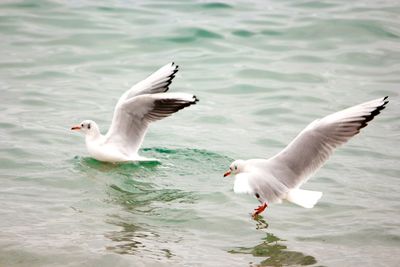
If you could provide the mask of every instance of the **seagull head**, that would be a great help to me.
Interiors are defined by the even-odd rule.
[[[235,175],[243,171],[244,167],[245,160],[234,160],[236,161],[232,162],[230,166],[228,171],[224,173],[224,177],[228,176],[232,174]]]
[[[99,133],[99,129],[97,125],[94,121],[90,120],[84,120],[78,125],[71,127],[71,130],[78,131],[83,133],[86,135],[96,135]]]

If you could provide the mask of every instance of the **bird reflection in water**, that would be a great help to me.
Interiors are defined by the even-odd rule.
[[[132,224],[124,223],[120,223],[122,230],[120,231],[115,231],[104,234],[106,235],[104,236],[117,243],[116,245],[107,247],[107,250],[109,250],[119,254],[135,254],[137,250],[145,247],[139,239],[145,238],[149,235],[142,231],[139,226]]]
[[[151,216],[157,216],[157,211],[153,209],[151,203],[158,201],[165,203],[174,201],[189,202],[193,200],[191,194],[175,189],[158,189],[150,183],[139,183],[131,178],[119,186],[114,184],[108,186],[109,201],[122,207],[124,211],[113,214],[108,214],[107,224],[118,226],[120,230],[111,231],[104,234],[104,236],[114,242],[106,249],[118,254],[122,254],[135,255],[142,258],[160,260],[166,260],[171,259],[175,256],[171,251],[169,247],[171,243],[174,244],[181,241],[181,238],[171,233],[160,232],[157,227],[148,224],[147,219]]]
[[[155,248],[154,244],[158,242],[155,242],[161,238],[157,233],[149,231],[142,227],[131,223],[121,223],[113,222],[113,223],[122,227],[122,230],[118,231],[107,232],[104,236],[115,242],[112,246],[105,247],[106,249],[115,253],[121,254],[134,255],[146,256],[146,258],[161,259],[171,259],[174,255],[169,249],[160,247]]]
[[[253,247],[241,247],[230,250],[229,253],[236,254],[250,254],[255,257],[266,258],[259,263],[255,264],[251,263],[250,266],[303,266],[312,265],[317,263],[316,259],[312,256],[303,254],[302,252],[288,250],[286,245],[282,244],[284,240],[271,233],[267,232],[265,237],[263,238],[263,242]],[[259,230],[268,228],[268,224],[260,215],[256,220],[256,229]]]

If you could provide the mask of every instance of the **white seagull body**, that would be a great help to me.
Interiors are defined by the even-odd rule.
[[[263,204],[254,211],[253,216],[259,215],[267,206],[267,203],[280,203],[283,199],[306,208],[312,208],[320,198],[322,196],[322,192],[299,189],[308,179],[311,175],[315,172],[325,163],[336,147],[342,145],[355,135],[383,109],[388,102],[387,97],[385,97],[357,105],[335,113],[314,121],[307,126],[288,146],[275,156],[269,159],[236,160],[231,164],[230,170],[223,175],[226,176],[235,173],[234,192],[252,194]]]
[[[148,159],[138,155],[138,151],[142,143],[148,127],[151,122],[165,118],[178,111],[199,101],[194,95],[185,93],[165,93],[168,89],[178,69],[177,65],[170,63],[161,68],[144,80],[136,84],[122,95],[116,105],[111,125],[106,135],[101,134],[97,125],[94,121],[88,120],[83,121],[80,125],[72,127],[71,130],[78,130],[85,134],[86,147],[90,155],[99,161],[112,162],[143,161],[152,161],[156,159]]]

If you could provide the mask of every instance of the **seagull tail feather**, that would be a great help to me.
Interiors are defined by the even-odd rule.
[[[295,189],[290,190],[286,198],[288,201],[303,207],[306,208],[313,208],[314,206],[322,196],[322,192],[306,190],[305,190],[297,188]]]

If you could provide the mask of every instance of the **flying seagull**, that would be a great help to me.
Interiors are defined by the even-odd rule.
[[[388,97],[384,97],[357,105],[332,114],[312,122],[302,131],[298,135],[290,144],[279,153],[271,158],[267,159],[236,160],[231,164],[229,169],[224,175],[224,177],[235,174],[234,193],[245,193],[253,195],[258,199],[261,205],[254,210],[252,216],[255,217],[266,209],[269,203],[279,203],[285,200],[306,208],[312,208],[322,196],[322,192],[306,190],[300,188],[309,178],[316,171],[325,163],[333,152],[335,148],[345,143],[351,138],[357,134],[377,115],[383,110],[388,102]]]
[[[165,93],[169,90],[169,86],[178,70],[178,65],[171,63],[164,66],[144,80],[136,84],[122,95],[115,106],[113,118],[109,129],[106,135],[102,135],[97,124],[91,120],[84,120],[78,125],[71,128],[71,130],[79,131],[85,135],[85,140],[87,149],[90,155],[99,161],[110,162],[144,161],[155,160],[139,156],[138,151],[142,143],[148,127],[153,122],[167,117],[176,112],[197,102],[198,100],[195,95],[184,93]]]

